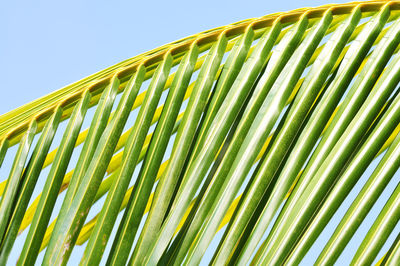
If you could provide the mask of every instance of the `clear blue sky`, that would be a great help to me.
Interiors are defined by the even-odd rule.
[[[346,2],[342,0],[330,1],[319,0],[301,1],[297,0],[271,1],[266,0],[262,1],[249,0],[245,1],[213,1],[209,0],[197,1],[87,1],[83,0],[57,1],[4,1],[0,10],[0,24],[2,37],[0,44],[0,77],[2,89],[2,99],[0,99],[0,114],[4,113],[116,63],[175,40],[209,29],[253,17],[257,17],[279,11],[285,11],[306,6],[317,6],[334,2]]]
[[[208,0],[198,1],[96,1],[7,1],[3,2],[0,11],[0,27],[2,37],[0,43],[0,77],[1,83],[0,114],[4,113],[118,62],[159,46],[202,31],[252,17],[257,17],[280,11],[285,11],[307,6],[318,6],[334,2],[341,3],[348,1],[338,0],[327,1],[321,0],[298,1],[300,0],[262,1],[251,0],[241,1],[212,1]],[[348,264],[349,256],[354,248],[355,238],[345,251],[338,264]],[[302,263],[309,265],[317,254],[309,254]],[[326,234],[317,241],[317,246],[326,241]],[[71,266],[79,262],[78,258],[72,258]],[[17,254],[13,252],[11,261],[15,263]],[[337,223],[340,216],[336,216],[332,223]],[[364,233],[368,225],[364,223]]]

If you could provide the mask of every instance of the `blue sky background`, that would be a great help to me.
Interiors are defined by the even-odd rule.
[[[2,36],[0,44],[0,74],[2,97],[0,101],[0,114],[4,113],[116,63],[162,45],[199,32],[252,17],[257,17],[279,11],[285,11],[306,6],[317,6],[334,2],[347,2],[342,0],[330,1],[316,0],[304,1],[292,0],[270,1],[266,0],[262,1],[249,0],[243,1],[213,1],[209,0],[197,1],[84,1],[45,1],[5,1],[0,8],[0,24]]]
[[[302,1],[296,0],[268,1],[249,0],[245,1],[212,1],[208,0],[198,1],[115,1],[5,1],[0,7],[0,26],[2,37],[0,43],[0,77],[1,83],[0,114],[4,113],[116,63],[175,40],[209,29],[252,17],[257,17],[280,11],[285,11],[307,6],[317,6],[333,2],[342,3],[348,1],[338,0],[327,1],[319,0]],[[374,218],[398,181],[398,173],[387,191],[358,232],[359,237],[366,233]],[[361,241],[355,237],[338,261],[338,265],[347,265],[351,258],[349,254],[354,252],[354,243]],[[325,230],[314,246],[322,248],[332,230]],[[332,225],[337,224],[344,213],[346,202],[332,221]],[[307,256],[302,263],[309,266],[318,254],[307,254]],[[79,249],[71,259],[71,266],[78,263]],[[14,251],[11,260],[15,264],[18,252]],[[207,252],[204,262],[208,260],[213,253]],[[358,191],[362,186],[362,180],[358,185]],[[367,172],[369,173],[375,168],[372,166]],[[351,194],[347,202],[347,207],[350,203]],[[392,240],[387,242],[393,241],[395,234],[391,235]],[[395,233],[399,231],[397,226]],[[220,238],[221,232],[216,238]]]

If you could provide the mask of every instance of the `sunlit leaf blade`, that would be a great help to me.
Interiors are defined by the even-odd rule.
[[[2,164],[8,148],[9,143],[7,142],[9,142],[6,138],[2,140],[0,146],[0,168]]]
[[[205,107],[207,99],[210,93],[211,87],[226,48],[226,37],[222,34],[218,41],[212,47],[201,69],[192,94],[190,98],[180,127],[177,134],[171,154],[171,158],[163,176],[158,184],[155,196],[155,200],[150,211],[137,245],[131,259],[135,263],[143,263],[146,255],[154,248],[152,244],[157,236],[157,231],[160,227],[165,215],[180,174],[184,165],[184,160],[180,157],[186,157],[189,151],[190,145],[193,140],[197,126]],[[162,243],[166,245],[169,243]]]
[[[260,215],[256,225],[252,231],[251,238],[247,244],[243,254],[244,258],[249,256],[248,252],[254,249],[261,237],[259,233],[265,231],[290,188],[298,175],[304,163],[323,130],[324,126],[333,112],[333,108],[337,105],[358,67],[371,46],[379,31],[383,25],[378,18],[378,22],[371,21],[372,26],[376,27],[375,31],[370,30],[371,26],[363,29],[363,32],[350,47],[348,51],[343,59],[336,75],[319,102],[301,133],[295,145],[291,151],[286,162],[281,160],[285,155],[285,150],[281,147],[288,147],[291,140],[290,135],[282,130],[277,140],[274,144],[266,158],[261,169],[258,172],[258,180],[251,184],[252,191],[248,195],[264,193],[263,187],[265,187],[264,183],[276,175],[277,182],[274,186],[266,202],[261,203],[264,210]],[[284,164],[281,174],[275,169]],[[243,211],[253,210],[256,207],[246,208],[242,205]],[[388,9],[383,14],[383,20],[387,19],[388,13]],[[248,201],[257,203],[256,199],[251,197]],[[241,239],[242,243],[247,240]],[[252,240],[254,237],[256,241]]]
[[[400,263],[400,259],[399,244],[400,235],[398,235],[391,247],[385,256],[381,258],[382,259],[378,262],[379,264],[380,265],[390,265],[392,266],[397,265]]]
[[[32,194],[44,162],[46,156],[48,152],[61,118],[62,112],[62,108],[59,106],[45,126],[26,169],[23,174],[23,182],[19,192],[18,199],[15,204],[13,215],[9,223],[6,235],[1,243],[0,264],[6,264],[7,259],[13,245],[29,201]]]
[[[36,132],[37,126],[37,122],[35,119],[30,125],[24,136],[21,140],[10,172],[7,181],[4,194],[2,196],[0,202],[0,239],[2,239],[6,233],[7,227],[12,214],[15,200],[17,195],[19,184],[22,180],[22,175],[29,150]]]
[[[171,55],[167,54],[163,62],[156,71],[147,92],[132,130],[125,146],[123,158],[123,162],[119,171],[113,182],[107,195],[106,202],[103,206],[82,258],[81,263],[90,265],[93,264],[99,264],[106,245],[119,211],[123,198],[127,189],[134,170],[132,165],[136,165],[152,119],[162,92],[169,72],[171,67],[172,59]]]
[[[380,195],[392,177],[399,167],[399,149],[400,135],[398,135],[391,145],[379,164],[350,207],[340,223],[337,227],[333,235],[321,253],[318,259],[321,263],[333,263],[339,256],[346,245],[345,244],[351,237]],[[311,225],[306,234],[303,236],[301,242],[302,240],[310,237],[308,231],[312,231],[316,226],[317,228],[319,222],[324,216],[323,214],[329,210],[326,206],[332,205],[333,197],[339,193],[344,193],[341,191],[347,190],[352,187],[348,184],[348,180],[342,178],[338,183],[314,220],[315,225]],[[381,132],[376,131],[377,138]],[[372,144],[374,140],[371,135]],[[361,158],[361,150],[359,153]],[[339,199],[344,197],[336,197]]]
[[[126,86],[124,93],[118,105],[116,113],[110,123],[106,128],[100,139],[95,151],[94,156],[98,160],[92,160],[85,174],[83,175],[82,180],[64,220],[61,223],[60,230],[54,232],[50,240],[45,256],[44,261],[49,264],[58,263],[68,260],[70,254],[78,236],[79,230],[83,225],[84,221],[92,203],[112,155],[114,149],[121,134],[136,96],[142,83],[145,71],[145,67],[140,65],[136,72]]]
[[[159,259],[167,245],[177,223],[176,217],[182,217],[185,209],[190,202],[190,197],[197,189],[197,187],[206,173],[207,169],[212,162],[221,145],[225,135],[228,131],[235,117],[239,111],[247,95],[250,88],[254,83],[264,64],[264,60],[268,55],[281,29],[280,21],[272,26],[272,29],[263,34],[257,45],[257,46],[244,66],[238,76],[232,88],[226,97],[213,123],[209,130],[208,136],[206,137],[207,141],[213,141],[213,146],[206,150],[203,147],[203,154],[198,155],[195,159],[197,163],[191,164],[187,176],[184,176],[180,189],[175,200],[177,203],[168,215],[158,237],[157,245],[152,248],[152,253],[150,258],[153,262]],[[190,176],[194,171],[202,173],[200,175],[194,175]],[[203,158],[207,158],[205,161]]]
[[[253,30],[249,27],[246,31],[242,39],[238,40],[228,58],[220,77],[217,82],[215,90],[212,96],[211,101],[199,133],[198,139],[196,143],[189,162],[188,168],[190,168],[194,158],[197,156],[207,139],[207,132],[211,125],[230,89],[241,69],[244,61],[248,53],[254,34]],[[209,174],[202,189],[197,197],[197,199],[189,214],[181,231],[174,241],[175,244],[181,246],[185,244],[180,242],[183,235],[184,235],[193,217],[197,210],[200,200],[205,192],[206,187],[210,182],[213,175]],[[175,251],[175,248],[170,247],[175,256],[164,254],[171,260],[173,256],[176,263],[177,263],[184,258],[174,257],[179,255]],[[224,143],[229,141],[229,135]],[[189,228],[196,228],[196,226],[192,226]],[[220,154],[224,152],[221,150]],[[235,119],[239,119],[240,116]]]
[[[225,201],[226,203],[215,208],[213,204],[212,209],[214,213],[209,212],[214,220],[209,220],[210,228],[210,233],[205,233],[201,231],[196,235],[196,240],[200,239],[199,234],[206,236],[212,236],[215,232],[217,226],[222,218],[220,214],[224,213],[227,207],[226,204],[229,204],[234,199],[230,198],[237,193],[237,187],[233,188],[228,200],[224,199],[220,193],[225,190],[226,184],[229,180],[234,182],[235,178],[231,174],[234,170],[237,175],[237,180],[239,180],[247,174],[255,159],[261,150],[262,146],[269,134],[275,122],[279,115],[279,109],[284,107],[290,95],[290,90],[281,90],[282,99],[275,99],[274,103],[267,100],[269,96],[277,94],[272,85],[275,80],[295,48],[299,39],[306,29],[308,22],[306,17],[303,17],[287,34],[277,46],[276,54],[273,52],[264,72],[260,79],[253,95],[251,96],[249,104],[246,108],[244,116],[241,121],[230,145],[236,145],[238,136],[240,136],[242,132],[246,132],[248,126],[243,121],[251,121],[251,116],[247,115],[254,112],[262,101],[262,104],[253,123],[263,126],[261,135],[252,134],[253,124],[250,126],[248,136],[254,136],[253,141],[258,144],[252,146],[245,137],[242,148],[237,153],[236,158],[232,165],[232,167],[227,176],[220,192],[213,200],[208,192],[204,198],[210,202]],[[245,160],[241,160],[242,166],[240,171],[236,166],[238,158],[242,158],[241,155],[244,147],[252,151],[247,155]],[[264,111],[272,116],[269,121],[260,121],[259,114]],[[200,254],[204,252],[206,247],[211,238],[203,238],[205,244],[202,245],[203,251],[200,250]],[[235,155],[229,147],[227,153],[224,158],[234,157]],[[220,171],[215,179],[222,178]],[[265,106],[269,106],[271,109],[265,111]],[[194,221],[200,218],[195,216]],[[189,256],[191,255],[189,250]]]
[[[185,90],[188,85],[198,53],[198,46],[193,46],[188,54],[182,60],[175,76],[159,121],[152,140],[139,176],[136,182],[134,191],[130,199],[122,221],[118,229],[117,235],[114,241],[112,248],[111,256],[109,256],[108,263],[119,265],[125,263],[128,259],[133,242],[136,233],[153,185],[158,172],[170,137],[173,131],[173,125],[178,115],[178,112],[182,102]]]
[[[29,229],[28,235],[25,241],[22,253],[18,261],[18,265],[34,264],[36,260],[47,226],[49,220],[62,182],[62,178],[66,171],[72,154],[74,145],[77,138],[89,105],[89,101],[91,96],[89,92],[86,91],[75,107],[63,136],[57,153],[44,186],[42,195],[39,202]]]
[[[368,264],[372,263],[375,258],[383,245],[385,240],[388,238],[393,229],[400,218],[400,187],[398,184],[395,190],[380,213],[364,239],[361,244],[354,257],[352,261],[353,264]]]
[[[270,258],[270,252],[275,252],[279,249],[283,256],[284,249],[288,245],[293,245],[293,240],[299,236],[291,235],[296,229],[298,230],[308,222],[307,219],[315,210],[329,189],[339,174],[341,170],[340,165],[344,165],[356,146],[383,106],[385,102],[397,85],[400,71],[398,63],[400,57],[397,56],[390,64],[368,97],[341,137],[330,152],[303,193],[295,204],[293,212],[289,216],[287,220],[283,222],[275,232],[274,239],[279,238],[279,242],[274,242],[264,253],[264,259]],[[293,218],[296,212],[296,220],[289,221]]]
[[[272,88],[272,90],[287,91],[292,90],[305,67],[308,61],[329,25],[332,18],[331,13],[327,12],[321,20],[312,30],[303,41],[301,45],[298,47]],[[246,195],[240,207],[241,208],[236,211],[243,210],[251,215],[251,211],[255,210],[256,206],[266,187],[270,181],[270,177],[265,172],[267,169],[273,175],[275,167],[272,165],[265,166],[268,159],[264,158],[261,167],[253,181],[254,187],[260,192],[246,192]],[[230,224],[222,243],[218,250],[217,256],[213,259],[216,264],[220,260],[227,260],[236,244],[246,225],[246,223],[242,220],[239,225],[241,229],[237,228],[234,224]],[[278,158],[281,159],[285,150],[280,146],[281,153],[274,155]],[[241,219],[242,214],[235,214],[235,222]],[[278,146],[276,140],[273,147]],[[255,206],[250,207],[249,204],[256,204]],[[267,154],[273,154],[270,150]],[[282,100],[286,100],[285,96]],[[261,180],[264,184],[260,184]],[[253,194],[255,196],[249,196]]]

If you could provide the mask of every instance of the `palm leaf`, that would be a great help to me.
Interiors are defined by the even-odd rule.
[[[317,263],[331,265],[337,261],[347,246],[353,245],[351,264],[399,264],[399,236],[394,240],[390,238],[400,217],[400,188],[397,171],[400,166],[400,96],[398,86],[400,79],[400,1],[369,1],[299,9],[246,20],[200,33],[163,46],[115,65],[23,106],[0,116],[0,163],[3,180],[0,185],[0,264],[7,264],[14,249],[19,249],[18,265],[34,264],[42,251],[44,265],[67,264],[74,249],[83,251],[81,264],[197,264],[201,263],[230,264],[296,265],[312,253]],[[372,219],[367,217],[380,197],[386,200]],[[365,234],[359,230],[368,218],[372,222]],[[322,246],[314,244],[323,236]],[[344,208],[344,214],[338,214],[338,208]],[[357,244],[348,244],[355,236]],[[391,187],[391,197],[384,196]],[[350,203],[345,202],[349,195],[353,197]]]

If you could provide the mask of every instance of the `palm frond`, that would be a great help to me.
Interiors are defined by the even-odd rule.
[[[43,265],[67,264],[74,249],[82,249],[81,263],[91,265],[102,263],[116,265],[197,264],[205,262],[217,265],[228,264],[297,265],[310,253],[317,254],[316,263],[330,265],[336,262],[354,235],[360,236],[352,253],[352,264],[400,264],[399,235],[394,241],[389,238],[400,218],[400,188],[397,171],[400,166],[400,97],[398,85],[400,80],[400,1],[367,1],[300,9],[246,20],[200,33],[163,46],[115,65],[23,106],[0,116],[0,162],[2,178],[0,185],[0,265],[7,264],[14,249],[19,249],[18,265],[34,264],[43,251]],[[368,232],[363,235],[357,232],[391,182],[396,186],[374,217]],[[331,221],[339,208],[345,208],[345,213],[336,224]],[[327,240],[319,248],[314,245],[322,233]],[[350,203],[344,203],[349,194],[354,196]],[[361,189],[353,190],[358,183]]]

